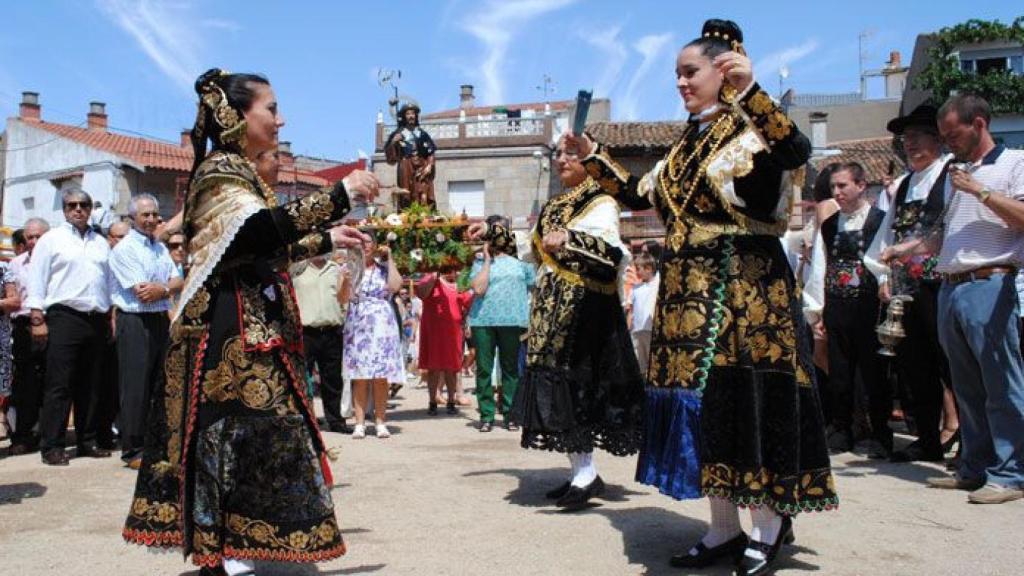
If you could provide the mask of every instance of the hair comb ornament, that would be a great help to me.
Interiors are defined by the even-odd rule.
[[[217,69],[210,71],[202,81],[199,87],[200,99],[200,108],[197,120],[197,126],[205,125],[205,115],[201,107],[205,106],[212,111],[212,116],[219,129],[219,140],[223,143],[237,143],[244,150],[246,142],[247,123],[237,110],[231,106],[223,89],[214,81],[217,78],[229,75],[228,71]]]

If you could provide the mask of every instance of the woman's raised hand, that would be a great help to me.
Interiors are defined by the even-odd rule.
[[[351,198],[361,198],[371,202],[378,195],[379,189],[379,181],[377,177],[370,172],[363,170],[355,170],[348,175],[343,179],[343,183]]]
[[[751,61],[747,56],[734,51],[730,51],[719,55],[713,59],[713,65],[722,73],[726,80],[730,84],[740,93],[744,91],[749,87],[753,80],[753,74]]]

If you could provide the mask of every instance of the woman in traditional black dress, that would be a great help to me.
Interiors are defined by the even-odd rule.
[[[596,446],[620,457],[637,452],[641,437],[643,386],[620,300],[621,277],[630,255],[619,236],[619,207],[586,172],[575,151],[560,142],[554,160],[560,179],[568,191],[546,202],[531,234],[515,233],[498,224],[478,223],[469,229],[470,237],[489,241],[495,251],[517,253],[521,259],[539,264],[530,314],[525,373],[513,400],[512,419],[522,426],[522,447],[557,451],[568,454],[572,471],[568,481],[546,494],[565,510],[585,508],[589,498],[599,495],[605,486],[593,463],[592,451]]]
[[[275,191],[260,177],[257,163],[277,147],[277,132],[283,124],[270,83],[262,76],[226,73],[216,69],[203,74],[196,83],[200,109],[191,135],[196,156],[184,208],[184,227],[192,264],[173,320],[162,385],[155,391],[143,461],[123,535],[127,541],[158,547],[180,547],[205,574],[253,574],[253,560],[316,562],[338,557],[346,551],[333,509],[325,446],[316,423],[312,402],[305,393],[300,321],[290,281],[284,271],[288,263],[332,250],[332,245],[356,245],[369,240],[352,227],[329,226],[350,211],[347,192],[376,195],[377,179],[364,171],[352,174],[330,191],[319,191],[278,207]],[[206,140],[214,147],[206,153]]]
[[[791,539],[791,517],[802,511],[833,509],[837,504],[805,330],[801,329],[797,290],[779,239],[787,228],[793,192],[790,171],[801,167],[811,154],[808,140],[754,79],[738,26],[731,21],[711,20],[705,23],[701,37],[683,47],[676,61],[677,86],[691,116],[687,128],[666,157],[641,179],[633,176],[586,136],[570,138],[580,149],[588,172],[610,194],[630,209],[656,208],[667,227],[648,376],[645,436],[636,478],[675,498],[710,497],[712,522],[700,543],[671,561],[677,567],[704,567],[726,556],[737,560],[737,574],[762,574],[770,570],[781,545]],[[739,525],[737,506],[750,507],[754,527],[749,540]]]

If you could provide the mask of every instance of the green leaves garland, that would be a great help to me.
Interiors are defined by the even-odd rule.
[[[933,35],[934,45],[927,51],[931,60],[918,76],[914,84],[920,89],[930,90],[940,105],[953,91],[963,94],[974,94],[984,97],[991,106],[994,114],[1024,114],[1024,76],[1014,74],[1009,71],[993,71],[983,74],[961,71],[956,57],[953,52],[959,47],[988,42],[1006,41],[1024,44],[1024,16],[1015,18],[1009,26],[997,20],[987,21],[972,19],[952,27],[945,27]]]
[[[389,246],[397,268],[404,275],[427,272],[440,272],[464,268],[473,258],[473,249],[462,242],[469,223],[462,220],[452,220],[419,203],[414,203],[400,214],[404,223],[400,225],[389,224],[384,219],[376,218],[360,228],[373,236],[378,244]]]

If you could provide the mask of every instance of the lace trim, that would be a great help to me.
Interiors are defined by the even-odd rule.
[[[224,558],[231,558],[262,561],[308,563],[325,562],[343,556],[347,551],[346,545],[342,542],[335,547],[315,552],[301,552],[260,548],[237,549],[229,545],[225,546],[222,553],[216,554],[193,554],[192,560],[195,565],[210,568],[220,566]]]
[[[582,452],[589,453],[598,448],[606,451],[615,456],[628,456],[636,453],[643,441],[643,435],[640,427],[624,428],[615,428],[605,425],[580,426],[564,432],[540,432],[524,430],[521,440],[521,447],[529,449],[536,449],[566,453]]]

